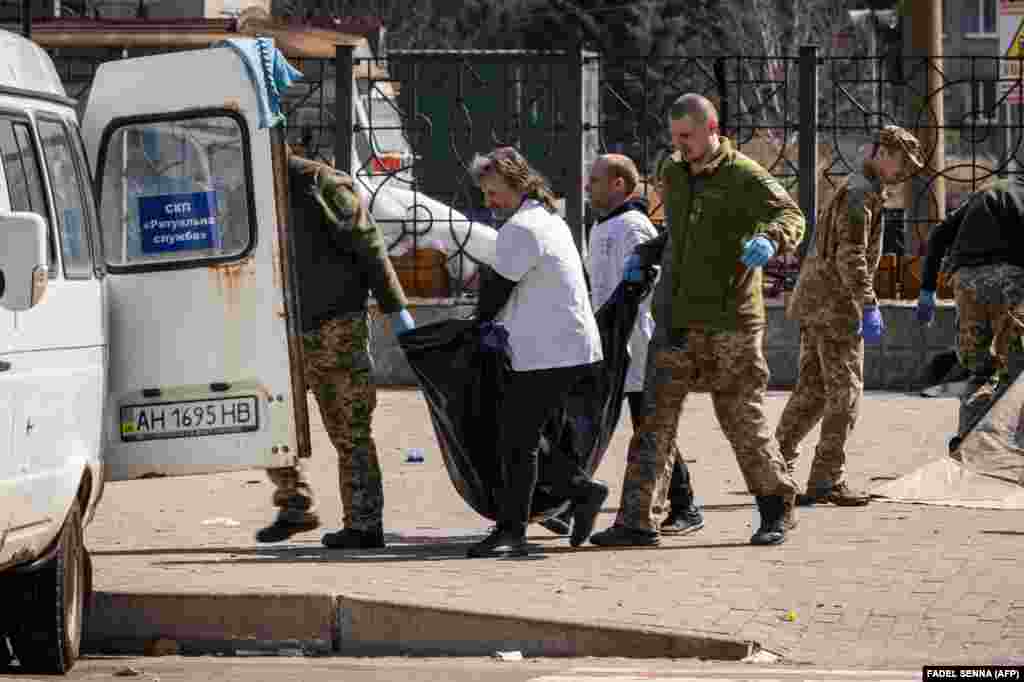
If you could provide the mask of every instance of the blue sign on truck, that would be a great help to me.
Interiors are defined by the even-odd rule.
[[[151,254],[185,250],[208,249],[218,246],[217,195],[215,191],[167,194],[138,197],[143,253]]]

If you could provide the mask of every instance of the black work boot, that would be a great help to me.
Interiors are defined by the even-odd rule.
[[[525,525],[509,526],[503,526],[499,524],[490,533],[486,538],[470,546],[467,551],[467,557],[472,558],[479,558],[501,556],[527,556]]]
[[[660,527],[661,532],[665,534],[678,535],[687,535],[698,531],[704,527],[704,519],[700,510],[692,504],[678,512],[674,504],[669,515],[665,518]]]
[[[256,542],[267,543],[278,542],[286,540],[298,533],[309,531],[318,528],[320,524],[317,514],[312,512],[301,510],[283,510],[272,524],[256,532],[255,536]]]
[[[784,523],[785,511],[785,497],[778,495],[771,496],[757,496],[755,500],[759,509],[761,521],[760,526],[751,538],[750,543],[754,545],[768,545],[781,544],[785,539],[785,527]]]
[[[593,531],[594,525],[601,508],[609,493],[608,487],[604,482],[594,480],[590,482],[589,490],[585,497],[576,501],[573,508],[573,522],[570,543],[572,547],[578,547],[587,541]]]
[[[385,547],[382,528],[378,527],[370,530],[359,530],[351,528],[344,528],[335,532],[326,533],[322,538],[322,544],[326,547],[333,549],[377,549]]]

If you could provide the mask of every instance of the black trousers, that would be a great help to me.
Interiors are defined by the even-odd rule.
[[[694,497],[689,469],[681,456],[675,456],[668,494],[671,512],[680,513],[689,509],[694,504]],[[627,400],[634,429],[650,414],[651,409],[644,399],[644,392],[626,392]]]
[[[507,375],[501,407],[502,424],[496,449],[503,468],[504,486],[497,520],[499,527],[524,531],[529,520],[531,505],[538,478],[538,451],[544,425],[554,409],[560,405],[577,382],[600,368],[601,362],[595,364],[518,372],[512,370]],[[551,462],[545,462],[545,482],[550,484],[552,492],[575,500],[589,491],[590,478],[573,463],[554,457]]]

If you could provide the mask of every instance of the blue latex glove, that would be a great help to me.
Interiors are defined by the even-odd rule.
[[[922,289],[920,292],[916,309],[916,317],[917,321],[925,325],[930,325],[934,320],[936,300],[936,293],[932,291]]]
[[[862,333],[865,343],[871,345],[876,344],[880,342],[884,332],[884,322],[880,312],[876,305],[868,305],[863,308]]]
[[[644,281],[646,277],[645,269],[642,264],[640,256],[634,253],[627,257],[625,263],[623,280],[627,282],[636,283],[640,283]]]
[[[409,332],[415,329],[415,321],[407,309],[404,308],[396,312],[390,314],[391,325],[396,336],[400,336]]]
[[[767,237],[761,236],[756,236],[745,243],[743,252],[740,261],[749,268],[763,267],[771,257],[775,255],[776,250],[774,245]]]

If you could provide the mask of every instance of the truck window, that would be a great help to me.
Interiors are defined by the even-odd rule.
[[[48,259],[49,277],[53,279],[57,275],[55,239],[45,198],[46,194],[39,161],[32,139],[31,131],[28,122],[0,118],[0,152],[7,182],[12,211],[34,212],[41,216],[46,224],[49,236]]]
[[[43,154],[50,176],[55,213],[60,237],[65,279],[87,279],[93,276],[89,223],[90,215],[87,208],[88,196],[84,192],[88,185],[81,176],[80,164],[75,163],[72,147],[72,142],[67,129],[61,121],[40,117],[37,126],[42,142]]]
[[[104,136],[99,162],[101,167],[99,191],[104,256],[111,272],[196,266],[242,258],[255,244],[255,226],[248,138],[244,124],[227,112],[223,114],[133,122],[118,127]]]

